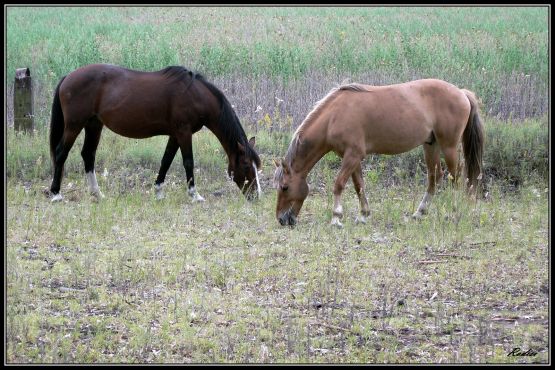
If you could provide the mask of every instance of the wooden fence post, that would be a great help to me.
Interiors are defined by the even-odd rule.
[[[34,128],[33,99],[32,82],[29,68],[18,68],[16,72],[14,87],[14,127],[16,131],[24,130],[27,132],[33,133]]]

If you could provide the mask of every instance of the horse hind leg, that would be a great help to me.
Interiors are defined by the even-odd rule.
[[[352,178],[355,189],[359,199],[361,215],[356,218],[355,223],[361,223],[366,224],[366,218],[370,214],[368,202],[365,193],[364,186],[364,182],[362,174],[362,168],[360,162],[352,175]]]
[[[53,202],[61,201],[63,198],[60,191],[64,165],[70,151],[77,137],[81,130],[81,128],[77,129],[71,129],[69,124],[65,129],[62,138],[56,147],[54,157],[54,174],[50,189],[53,196],[51,200]]]
[[[98,185],[94,168],[96,151],[98,146],[103,126],[101,122],[96,119],[92,119],[85,127],[85,138],[81,153],[84,163],[89,192],[97,199],[105,198]]]
[[[459,165],[459,153],[456,147],[447,147],[442,149],[447,167],[451,176],[452,184],[456,186],[457,183],[460,176],[461,168]]]
[[[427,213],[427,209],[436,190],[436,186],[442,177],[442,174],[440,158],[440,148],[437,141],[430,144],[427,143],[423,144],[425,161],[427,166],[427,177],[428,183],[427,190],[422,199],[416,211],[412,216],[413,218],[418,219],[422,218]]]
[[[165,197],[163,190],[163,187],[166,175],[169,168],[179,148],[176,138],[170,136],[162,159],[161,164],[157,178],[155,182],[155,187],[156,197],[159,201]]]

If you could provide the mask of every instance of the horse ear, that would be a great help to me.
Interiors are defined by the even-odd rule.
[[[255,147],[256,143],[255,137],[254,136],[250,138],[249,141],[250,146],[253,148]]]
[[[281,166],[280,162],[276,159],[274,158],[273,160],[276,168],[279,168]]]
[[[239,152],[243,153],[242,154],[246,153],[246,149],[240,142],[236,143],[238,144],[238,148]]]

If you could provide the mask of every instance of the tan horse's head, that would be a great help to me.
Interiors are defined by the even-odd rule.
[[[296,224],[296,220],[304,201],[308,195],[309,189],[305,177],[292,171],[291,167],[284,159],[281,162],[275,161],[276,167],[274,178],[274,184],[277,189],[277,199],[276,216],[279,222],[283,226]]]

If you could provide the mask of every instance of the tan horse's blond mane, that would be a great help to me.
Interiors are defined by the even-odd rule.
[[[369,91],[368,88],[361,84],[355,83],[351,83],[349,84],[345,84],[331,89],[326,96],[317,102],[315,104],[312,110],[298,127],[294,134],[293,138],[297,137],[301,133],[303,129],[311,123],[324,106],[333,96],[337,95],[337,92],[345,90],[361,92],[364,91]]]
[[[357,83],[350,83],[338,86],[331,89],[326,96],[316,102],[312,110],[308,114],[301,124],[299,125],[294,133],[286,154],[285,159],[286,163],[291,164],[292,159],[296,156],[301,143],[302,143],[301,136],[303,132],[319,115],[322,110],[331,99],[332,97],[336,96],[338,92],[347,90],[350,91],[361,92],[372,91],[364,85]],[[276,171],[274,178],[275,183],[279,182],[283,174],[281,166]]]

